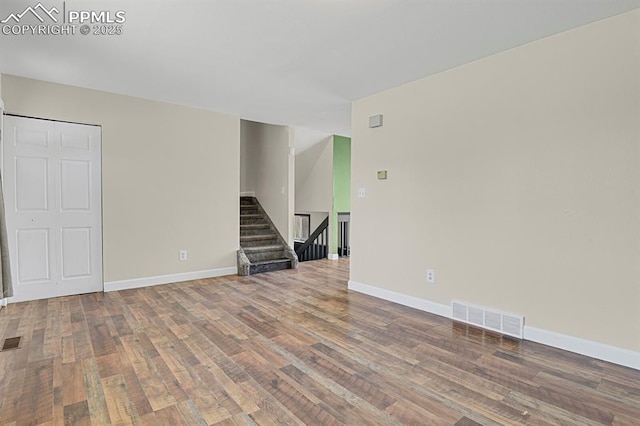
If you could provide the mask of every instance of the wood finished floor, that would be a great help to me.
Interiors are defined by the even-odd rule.
[[[529,342],[516,341],[455,324],[449,320],[348,291],[348,260],[304,262],[297,271],[289,270],[248,277],[226,277],[103,294],[82,295],[9,305],[0,311],[0,338],[24,336],[19,349],[0,353],[0,424],[26,425],[49,424],[81,425],[132,424],[170,425],[243,424],[459,425],[532,424],[578,425],[603,424],[638,425],[640,417],[640,372]]]

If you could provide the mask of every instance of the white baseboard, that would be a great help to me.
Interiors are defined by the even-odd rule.
[[[329,254],[328,257],[329,260],[338,260],[339,258],[338,254]]]
[[[6,307],[8,303],[8,298],[4,298],[0,299],[0,307]]]
[[[348,284],[348,289],[376,297],[420,310],[449,318],[451,315],[451,310],[450,306],[432,302],[427,300],[414,297],[373,286],[350,280]]]
[[[240,196],[243,197],[241,196],[255,197],[255,191],[247,191],[245,192],[240,192]]]
[[[106,282],[104,284],[104,291],[107,292],[130,289],[140,288],[149,286],[174,283],[221,276],[237,274],[237,266],[232,267],[184,273],[160,276],[118,281]]]
[[[640,353],[625,349],[572,336],[562,334],[529,326],[524,326],[524,338],[528,340],[598,359],[638,370],[640,370]]]
[[[558,333],[529,326],[524,326],[524,339],[598,359],[634,369],[640,370],[640,353],[633,351]],[[369,295],[448,318],[452,317],[450,306],[437,303],[350,280],[348,284],[348,289]]]

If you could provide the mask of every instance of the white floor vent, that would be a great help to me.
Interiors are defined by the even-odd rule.
[[[502,312],[488,308],[454,300],[451,304],[452,312],[452,319],[497,332],[522,339],[523,338],[524,316]]]

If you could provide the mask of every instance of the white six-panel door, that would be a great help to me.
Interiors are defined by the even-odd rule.
[[[2,172],[5,194],[7,227],[14,288],[12,302],[99,291],[103,291],[102,260],[101,169],[101,127],[9,116],[5,116],[4,125]]]

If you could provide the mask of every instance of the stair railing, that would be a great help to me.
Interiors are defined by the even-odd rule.
[[[328,231],[329,217],[327,217],[316,229],[303,244],[296,249],[296,254],[298,257],[299,261],[306,261],[322,259],[327,257],[328,251]]]
[[[338,255],[341,257],[350,257],[350,212],[345,212],[343,213],[338,213]]]

